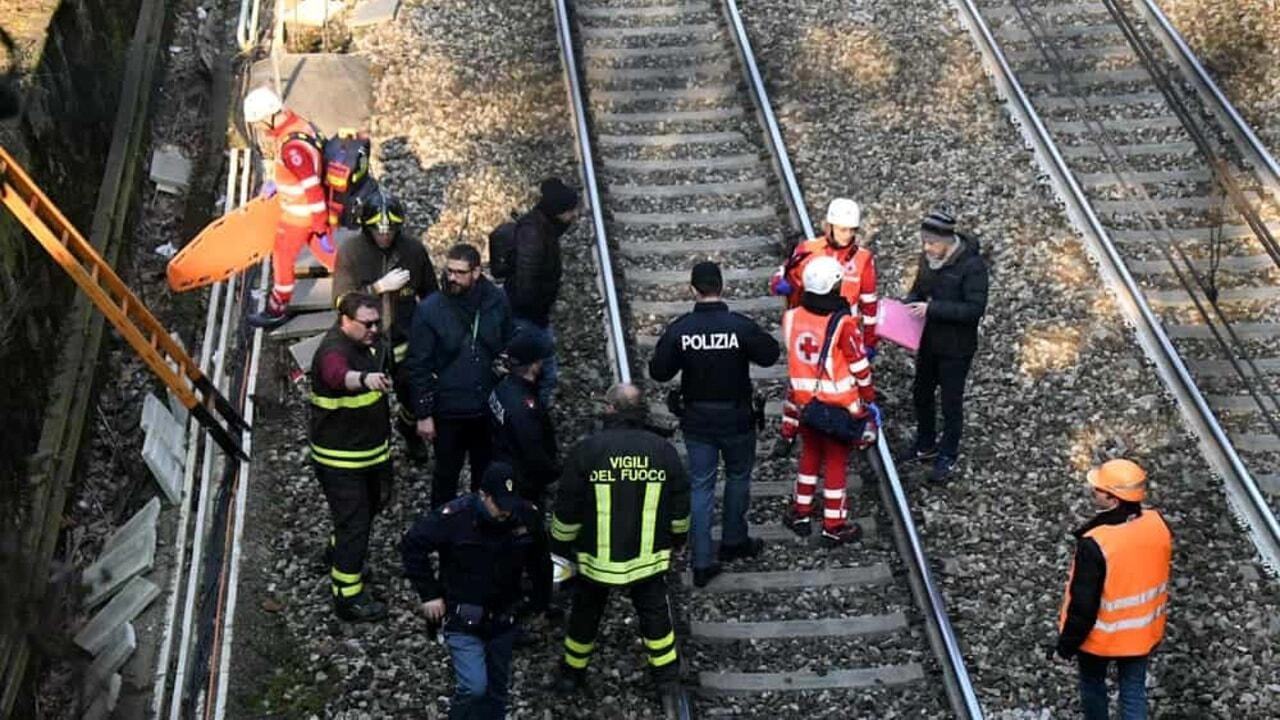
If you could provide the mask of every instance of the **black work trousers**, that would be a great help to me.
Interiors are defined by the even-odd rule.
[[[595,582],[585,577],[578,577],[567,626],[564,662],[570,668],[581,671],[586,669],[595,646],[596,635],[612,589],[626,589],[639,618],[639,630],[646,649],[648,663],[656,684],[678,682],[679,669],[672,618],[664,573],[659,573],[626,585],[613,586]]]
[[[917,424],[916,450],[927,450],[937,446],[938,454],[953,459],[957,457],[963,426],[963,405],[965,384],[973,359],[973,355],[959,356],[946,356],[922,350],[916,355],[916,370],[913,386],[913,395]],[[940,389],[943,430],[941,441],[937,441],[935,396]]]
[[[434,442],[435,468],[432,483],[431,505],[434,509],[454,499],[458,493],[458,483],[464,463],[469,459],[471,472],[471,489],[475,490],[492,457],[491,429],[488,418],[483,416],[464,418],[435,417],[436,438]]]
[[[347,598],[360,594],[364,590],[362,575],[366,559],[373,519],[385,505],[390,496],[394,479],[392,463],[388,461],[367,468],[353,469],[342,469],[314,463],[315,470],[329,505],[333,526],[330,576],[334,597]]]

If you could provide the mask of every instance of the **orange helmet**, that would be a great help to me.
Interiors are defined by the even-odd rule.
[[[1125,501],[1141,502],[1145,497],[1146,473],[1137,463],[1126,459],[1112,459],[1087,472],[1087,481],[1091,486]]]

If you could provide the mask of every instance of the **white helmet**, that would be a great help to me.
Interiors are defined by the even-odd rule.
[[[840,262],[831,256],[820,256],[811,260],[805,265],[802,276],[805,291],[818,295],[825,295],[829,293],[839,285],[843,278],[844,270]]]
[[[271,89],[264,87],[259,87],[248,93],[243,100],[243,114],[246,122],[253,123],[265,121],[284,109],[280,97]]]
[[[829,205],[825,222],[835,226],[856,228],[860,226],[861,214],[860,206],[853,200],[845,198],[836,198]]]

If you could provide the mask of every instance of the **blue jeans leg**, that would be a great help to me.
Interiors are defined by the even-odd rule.
[[[454,669],[456,684],[450,705],[449,720],[470,720],[478,716],[488,690],[488,678],[485,641],[478,636],[467,633],[445,631],[444,635]]]
[[[1082,714],[1085,720],[1109,720],[1106,674],[1109,659],[1078,652],[1079,682]]]
[[[1147,720],[1147,709],[1145,685],[1149,656],[1139,657],[1123,658],[1117,659],[1118,674],[1120,719],[1125,720]]]
[[[687,452],[692,493],[691,512],[691,525],[692,567],[696,569],[705,568],[713,564],[712,555],[711,523],[715,501],[715,488],[719,463],[719,449],[713,439],[685,436],[685,444]]]
[[[739,546],[748,542],[748,525],[746,516],[750,501],[750,482],[756,454],[756,436],[753,431],[739,435],[723,438],[719,442],[725,465],[725,482],[724,503],[722,515],[723,527],[722,544],[726,546]]]

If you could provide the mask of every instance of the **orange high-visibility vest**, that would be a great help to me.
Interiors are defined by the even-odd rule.
[[[803,269],[812,258],[827,256],[833,257],[844,266],[844,274],[841,286],[841,293],[863,325],[864,342],[875,345],[875,328],[878,318],[878,302],[876,268],[873,255],[870,250],[853,244],[845,248],[836,248],[829,243],[825,237],[818,237],[799,244],[793,253],[793,257],[805,256],[803,260],[798,261],[786,275],[787,280],[794,290],[788,297],[788,308],[798,306],[803,292]]]
[[[1083,652],[1102,657],[1133,657],[1147,655],[1162,639],[1166,623],[1172,547],[1171,532],[1158,512],[1144,507],[1141,514],[1122,524],[1098,526],[1083,534],[1097,543],[1104,557],[1106,569],[1100,607],[1094,626],[1079,648]],[[1069,591],[1075,568],[1073,563],[1059,619],[1059,630],[1064,626],[1070,600]]]
[[[278,200],[282,210],[281,221],[289,225],[310,227],[318,232],[324,232],[328,223],[327,205],[321,175],[323,171],[323,147],[319,131],[309,121],[286,109],[286,120],[278,127],[272,129],[270,135],[277,143],[274,171]]]
[[[814,398],[829,404],[845,407],[854,415],[862,415],[864,401],[871,402],[874,398],[869,362],[864,357],[856,319],[851,316],[843,317],[833,330],[835,337],[828,352],[824,367],[820,369],[818,362],[830,317],[814,313],[802,307],[789,309],[783,316],[783,331],[787,350],[790,390],[789,401],[800,408]]]

